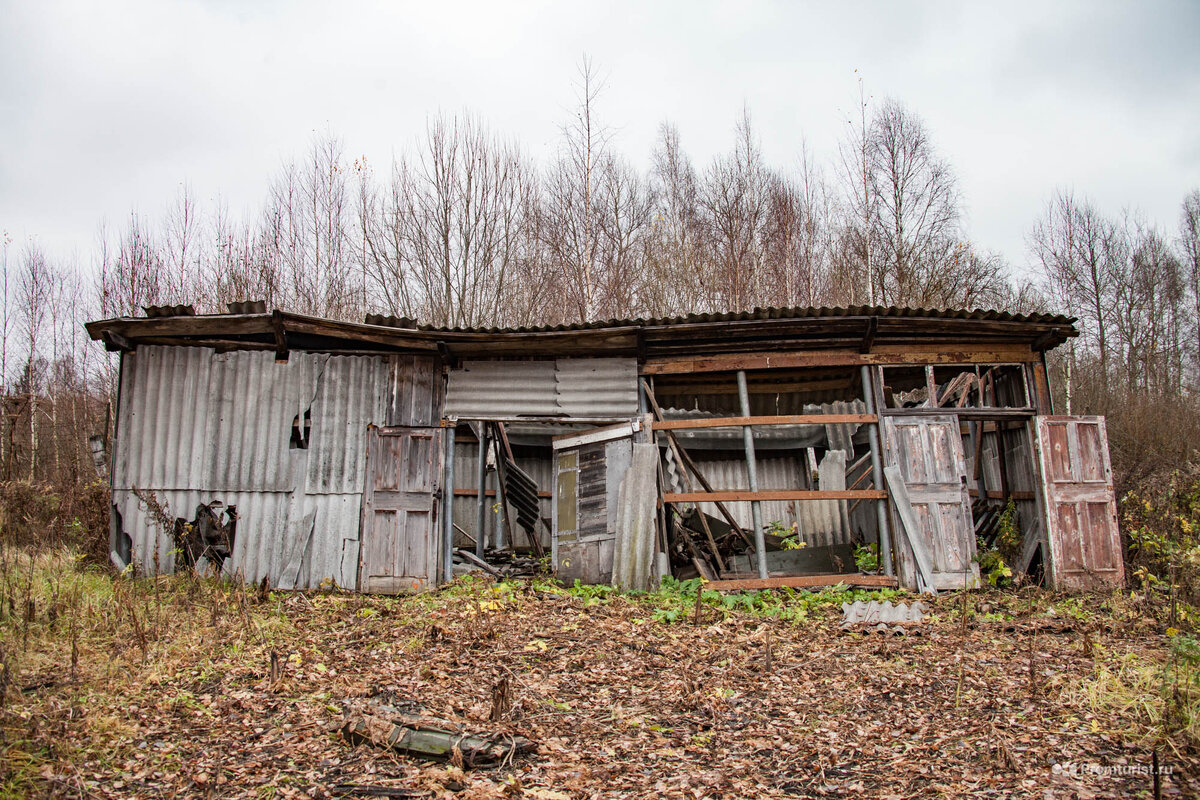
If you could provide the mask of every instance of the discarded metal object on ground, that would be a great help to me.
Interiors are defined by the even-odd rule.
[[[463,767],[485,766],[504,762],[534,749],[534,743],[524,737],[502,733],[478,734],[454,729],[453,724],[439,720],[426,720],[402,714],[388,713],[382,716],[374,714],[359,714],[348,717],[340,728],[344,738],[353,745],[369,744],[419,758],[434,760],[460,760]]]

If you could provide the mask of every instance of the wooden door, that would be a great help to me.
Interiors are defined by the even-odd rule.
[[[883,416],[884,443],[888,464],[899,469],[912,509],[912,515],[893,514],[893,528],[899,533],[907,533],[904,517],[915,524],[917,536],[932,569],[933,588],[950,590],[976,586],[979,582],[975,537],[967,485],[967,474],[958,418],[954,415]],[[911,547],[899,545],[896,549],[898,570],[903,585],[916,587],[916,565]],[[894,538],[900,544],[900,535]]]
[[[616,537],[617,499],[620,483],[632,461],[633,434],[639,427],[630,422],[556,438],[553,444],[555,455],[555,471],[552,554],[557,576],[568,584],[577,579],[586,584],[602,584],[611,582]]]
[[[1124,581],[1124,569],[1104,417],[1040,416],[1036,418],[1038,454],[1043,482],[1043,495],[1048,547],[1048,576],[1051,587],[1060,590],[1088,590],[1121,587]]]
[[[391,594],[421,590],[436,583],[438,554],[437,510],[443,458],[441,428],[372,428],[369,433],[367,482],[364,500],[359,586],[363,592]]]

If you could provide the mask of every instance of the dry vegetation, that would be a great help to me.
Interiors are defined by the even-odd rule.
[[[1112,797],[1151,796],[1151,777],[1128,768],[1148,766],[1154,750],[1171,773],[1162,786],[1165,796],[1196,795],[1200,722],[1195,694],[1196,641],[1167,627],[1162,608],[1133,595],[1078,600],[1034,591],[941,598],[920,636],[886,637],[839,632],[839,604],[849,593],[701,595],[699,625],[694,585],[673,585],[653,595],[624,596],[602,587],[563,589],[547,582],[493,584],[467,578],[438,593],[406,598],[264,592],[184,575],[149,579],[114,576],[63,549],[33,551],[8,547],[3,552],[0,797],[567,797],[1010,796]],[[424,762],[343,741],[336,729],[346,714],[379,702],[458,722],[471,730],[505,730],[534,739],[538,751],[500,768],[474,770]],[[493,689],[507,679],[512,705],[494,703]],[[1089,765],[1121,768],[1134,774],[1089,774]]]

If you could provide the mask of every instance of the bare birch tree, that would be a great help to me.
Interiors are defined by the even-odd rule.
[[[737,124],[735,146],[731,152],[717,157],[706,173],[702,186],[700,200],[711,246],[713,273],[710,286],[715,307],[728,311],[741,311],[762,303],[765,295],[763,269],[765,231],[768,213],[771,176],[764,163],[748,110],[744,110],[742,118]]]
[[[660,126],[657,141],[653,151],[649,190],[653,205],[646,266],[648,278],[645,297],[646,309],[653,314],[676,314],[707,311],[706,274],[708,267],[707,241],[699,206],[699,181],[695,168],[681,145],[679,131],[672,125],[665,123]]]
[[[579,66],[576,84],[576,105],[571,123],[564,127],[560,151],[545,180],[542,204],[543,219],[539,226],[547,252],[561,272],[566,301],[578,321],[595,319],[599,308],[598,256],[601,232],[600,209],[597,202],[598,182],[606,162],[610,133],[597,117],[597,102],[605,84],[586,55]]]
[[[506,317],[506,298],[510,287],[529,258],[531,195],[534,191],[533,172],[516,145],[496,139],[479,121],[468,117],[439,117],[430,121],[417,156],[396,161],[386,194],[362,184],[359,203],[362,254],[367,270],[391,312],[449,326],[493,325]]]

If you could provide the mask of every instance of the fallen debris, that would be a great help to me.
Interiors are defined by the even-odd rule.
[[[842,603],[843,619],[841,625],[844,629],[859,624],[882,624],[919,623],[925,621],[929,609],[919,599],[910,605],[902,602],[894,605],[889,601],[884,602],[874,601],[868,602],[859,600],[853,603]]]
[[[403,715],[378,716],[373,714],[362,714],[349,717],[341,727],[342,734],[351,745],[368,744],[425,759],[460,761],[464,768],[509,762],[515,756],[533,751],[534,743],[524,737],[502,733],[486,735],[453,730],[454,726],[448,723],[433,725],[428,721]]]

